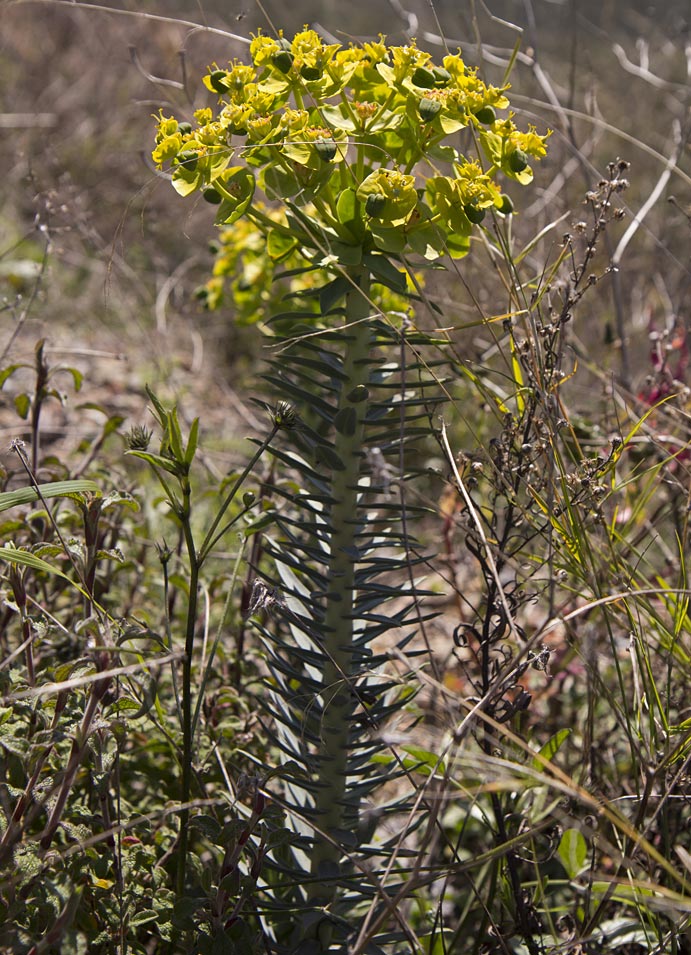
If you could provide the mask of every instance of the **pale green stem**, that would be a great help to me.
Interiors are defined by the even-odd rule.
[[[333,502],[330,513],[331,539],[323,639],[325,661],[323,679],[324,714],[321,730],[320,776],[316,799],[316,827],[339,843],[341,831],[354,827],[354,812],[345,810],[349,735],[353,716],[355,696],[351,688],[353,673],[353,610],[354,604],[357,537],[358,484],[362,465],[364,422],[368,406],[369,365],[368,360],[372,342],[369,294],[370,275],[366,272],[352,272],[354,287],[346,296],[346,334],[348,339],[344,346],[343,380],[337,417],[334,448],[344,467],[333,472],[331,492]],[[311,862],[312,874],[316,877],[312,897],[332,896],[334,891],[325,890],[318,877],[339,860],[342,851],[329,839],[321,838],[317,832]]]

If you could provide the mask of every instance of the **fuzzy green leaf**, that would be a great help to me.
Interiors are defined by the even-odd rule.
[[[0,547],[0,560],[4,560],[9,563],[29,567],[34,570],[41,571],[74,583],[67,575],[47,562],[31,553],[8,546]],[[76,584],[78,590],[82,591]]]
[[[195,456],[198,444],[199,423],[199,419],[198,417],[193,420],[190,430],[186,450],[184,456],[185,463],[189,465],[191,464]]]

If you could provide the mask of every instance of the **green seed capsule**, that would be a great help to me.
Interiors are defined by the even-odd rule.
[[[305,80],[312,81],[320,79],[322,75],[322,70],[318,67],[305,65],[300,69],[300,74]]]
[[[496,113],[493,107],[489,106],[486,106],[477,111],[474,115],[479,122],[486,125],[491,125],[496,119]]]
[[[435,66],[433,70],[433,74],[435,78],[435,86],[440,87],[445,87],[451,82],[452,78],[451,74],[445,69],[441,67]]]
[[[430,122],[437,116],[441,109],[441,103],[437,100],[432,99],[427,97],[423,97],[418,104],[418,110],[421,117],[424,122]]]
[[[184,151],[178,154],[177,159],[178,164],[184,166],[185,169],[189,171],[196,171],[198,160],[198,155],[195,151],[189,150],[188,151]]]
[[[512,171],[516,173],[519,173],[525,170],[528,165],[529,160],[527,155],[522,149],[516,149],[509,157],[509,166]]]
[[[434,88],[436,85],[436,78],[433,72],[423,67],[417,67],[411,77],[413,84],[421,88],[430,89]]]
[[[292,54],[286,50],[281,50],[272,55],[272,64],[281,72],[287,75],[290,71],[292,67],[294,58]]]
[[[189,134],[192,130],[192,125],[188,122],[180,122],[178,125],[178,131],[183,135]]]
[[[346,395],[347,400],[354,404],[356,404],[366,400],[369,396],[369,391],[366,386],[362,384],[359,384]]]
[[[323,140],[317,140],[315,143],[315,149],[321,159],[325,162],[329,162],[334,159],[337,151],[337,146],[333,141]]]
[[[470,203],[464,206],[464,213],[471,223],[478,224],[482,222],[486,214],[485,209],[476,207],[478,206]]]
[[[219,93],[226,92],[228,87],[226,82],[228,74],[226,70],[216,70],[210,74],[209,81],[213,90]]]
[[[387,203],[387,196],[380,194],[370,194],[367,198],[365,205],[365,212],[371,217],[377,217],[381,215]]]
[[[221,203],[222,197],[218,191],[211,185],[203,190],[202,195],[205,200],[211,204],[217,205]]]
[[[514,208],[513,203],[509,196],[503,195],[501,204],[497,207],[496,206],[496,211],[502,215],[507,216],[512,214]]]
[[[251,491],[248,491],[243,494],[243,504],[245,507],[249,507],[253,504],[256,499],[255,493]]]

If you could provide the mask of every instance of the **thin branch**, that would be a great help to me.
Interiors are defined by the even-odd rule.
[[[627,72],[643,80],[650,85],[657,89],[678,92],[684,94],[688,94],[688,88],[685,84],[680,84],[665,80],[650,71],[647,65],[647,57],[642,57],[642,61],[641,65],[636,65],[629,60],[623,47],[616,43],[612,44],[612,50],[622,68]]]
[[[454,477],[455,481],[467,507],[473,523],[485,549],[486,559],[494,580],[506,618],[509,624],[512,635],[517,637],[522,644],[524,640],[515,624],[509,603],[505,594],[491,549],[482,525],[481,519],[460,474],[448,440],[445,424],[442,421],[441,432],[441,441]]]
[[[660,196],[677,165],[686,137],[681,135],[681,127],[677,120],[673,122],[673,148],[662,172],[652,192],[632,221],[617,246],[612,257],[613,266],[618,267],[626,248],[645,218]]]
[[[73,10],[78,9],[85,9],[98,12],[147,20],[154,22],[165,23],[189,28],[191,34],[201,32],[224,37],[248,45],[250,42],[249,38],[218,28],[204,26],[194,22],[175,17],[171,17],[149,13],[139,10],[127,10],[114,8],[106,5],[88,2],[74,2],[74,0],[11,0],[10,6],[21,6],[36,3],[47,3],[52,5],[68,7]]]

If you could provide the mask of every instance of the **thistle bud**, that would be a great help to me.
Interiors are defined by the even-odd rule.
[[[130,430],[125,436],[126,443],[129,450],[146,451],[149,445],[152,436],[152,432],[144,426],[136,425],[130,429]]]
[[[288,402],[284,401],[279,401],[276,406],[273,413],[273,420],[276,427],[290,430],[296,426],[298,419],[298,413],[294,406]]]

